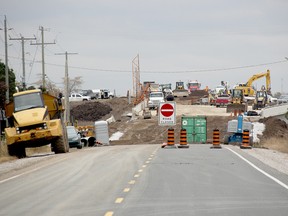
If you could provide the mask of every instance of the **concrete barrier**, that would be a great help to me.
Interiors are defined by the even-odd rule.
[[[132,119],[136,117],[134,116],[139,116],[141,111],[143,111],[145,107],[146,100],[143,101],[134,107],[132,109]]]
[[[264,108],[260,113],[261,118],[276,117],[280,119],[286,121],[284,122],[288,123],[287,115],[288,109],[288,104],[279,104],[281,105],[277,105]]]

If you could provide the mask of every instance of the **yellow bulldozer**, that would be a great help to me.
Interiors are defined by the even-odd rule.
[[[182,81],[178,81],[180,82],[176,82],[176,84],[175,89],[171,92],[173,92],[173,96],[176,97],[188,97],[189,95],[189,93],[187,89],[185,89],[184,84],[184,82]]]
[[[66,128],[62,119],[64,109],[62,105],[61,99],[48,94],[43,93],[39,88],[35,90],[30,90],[19,92],[13,94],[13,102],[8,103],[5,108],[6,116],[9,122],[9,127],[5,128],[6,143],[8,148],[8,152],[11,156],[15,156],[19,158],[26,157],[26,153],[25,148],[38,147],[51,144],[51,150],[57,153],[65,153],[69,151],[69,147]]]
[[[247,103],[244,99],[244,91],[241,89],[232,89],[231,92],[231,103],[227,105],[226,112],[229,113],[234,113],[236,110],[239,114],[240,111],[242,113],[247,112],[247,107],[248,107]]]

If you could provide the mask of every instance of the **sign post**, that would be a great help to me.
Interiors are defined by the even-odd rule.
[[[161,126],[171,126],[176,125],[176,103],[174,102],[163,102],[159,104],[158,116],[158,125]]]

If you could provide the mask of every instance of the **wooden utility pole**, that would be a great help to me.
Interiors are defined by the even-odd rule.
[[[137,55],[132,61],[132,67],[133,83],[133,96],[137,98],[138,97],[141,90],[140,87],[140,69],[139,58],[139,54],[137,54]]]
[[[64,96],[65,106],[64,121],[66,124],[67,126],[70,122],[70,111],[69,94],[70,94],[69,89],[69,83],[68,66],[68,55],[74,55],[79,53],[68,53],[67,51],[64,53],[57,53],[54,55],[65,55],[65,70],[64,87]]]
[[[5,84],[7,88],[6,93],[6,103],[9,103],[9,76],[8,59],[8,50],[7,33],[7,22],[6,17],[5,15],[4,23],[4,27],[5,43]]]
[[[21,35],[21,37],[19,38],[10,38],[10,40],[21,40],[22,48],[22,67],[23,73],[22,82],[22,86],[24,90],[26,89],[26,85],[25,70],[25,57],[24,44],[25,40],[36,40],[35,36],[34,38],[26,38]]]
[[[46,88],[45,77],[46,76],[45,72],[45,68],[44,53],[44,45],[56,44],[55,41],[51,43],[45,43],[44,40],[44,29],[41,25],[39,28],[39,29],[41,32],[41,43],[32,43],[31,41],[30,45],[41,45],[42,49],[42,89],[45,89]]]

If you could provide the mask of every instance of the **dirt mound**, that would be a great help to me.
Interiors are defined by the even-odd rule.
[[[265,124],[265,129],[263,133],[263,138],[269,138],[274,137],[283,138],[287,138],[288,140],[288,128],[287,123],[279,119],[271,117],[270,117],[262,120],[260,120],[260,122]]]
[[[287,143],[288,137],[288,125],[283,121],[279,119],[271,117],[261,120],[261,122],[265,124],[265,129],[263,133],[263,135],[260,139],[260,147],[276,150],[281,152],[288,153],[288,141]]]
[[[209,95],[207,91],[205,90],[199,90],[195,91],[191,91],[190,93],[190,96],[194,97],[192,96],[196,97],[194,96],[201,97],[202,97],[206,95],[207,97]]]
[[[111,111],[112,109],[110,106],[99,102],[95,102],[91,101],[92,102],[84,102],[81,104],[77,105],[73,107],[72,108],[70,112],[71,116],[76,120],[81,121],[96,121],[100,119]]]
[[[78,121],[79,125],[89,125],[94,123],[95,121],[100,120],[105,120],[112,116],[113,115],[116,121],[120,121],[124,113],[130,111],[131,113],[132,105],[133,104],[129,104],[127,99],[125,98],[114,98],[112,99],[106,99],[94,101],[76,102],[71,103],[71,106],[70,113],[73,119]]]

